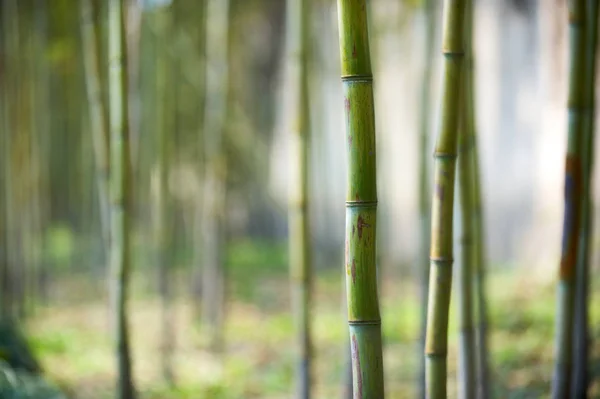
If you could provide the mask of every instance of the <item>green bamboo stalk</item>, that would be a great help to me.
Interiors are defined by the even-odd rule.
[[[17,314],[18,290],[18,285],[16,269],[17,255],[15,249],[18,244],[16,237],[18,229],[15,220],[15,202],[14,197],[15,193],[13,159],[14,154],[15,132],[17,128],[17,105],[20,98],[18,85],[19,79],[18,58],[19,36],[18,3],[14,0],[4,0],[2,5],[3,49],[3,114],[3,123],[5,138],[3,155],[5,174],[5,210],[7,263],[4,278],[3,293],[5,312],[4,316],[10,318],[16,318]]]
[[[288,0],[287,15],[289,59],[293,72],[296,119],[291,127],[292,135],[291,169],[293,174],[290,180],[289,233],[290,269],[293,298],[293,306],[296,322],[298,359],[296,397],[300,399],[309,399],[311,383],[311,328],[310,317],[312,290],[311,255],[309,215],[309,192],[308,171],[310,129],[308,72],[310,0]]]
[[[172,278],[170,270],[169,241],[170,232],[169,213],[172,208],[168,188],[168,180],[172,147],[173,128],[172,124],[173,114],[175,110],[171,87],[167,85],[172,75],[171,71],[172,63],[171,58],[167,53],[170,40],[170,33],[172,24],[171,15],[172,9],[165,8],[156,11],[153,17],[157,33],[155,38],[157,46],[156,69],[156,89],[155,120],[158,134],[157,147],[158,158],[157,163],[159,172],[158,207],[156,226],[156,246],[158,253],[159,284],[161,300],[161,357],[163,377],[168,384],[174,384],[172,361],[174,346],[174,325],[172,303]]]
[[[426,359],[426,397],[434,399],[446,398],[448,322],[452,277],[453,249],[453,218],[454,186],[456,166],[460,96],[464,55],[464,28],[463,24],[465,4],[464,0],[444,0],[444,29],[443,33],[444,79],[442,97],[441,124],[434,155],[435,160],[434,175],[435,190],[432,201],[432,228],[430,258],[430,275],[427,329],[425,353]]]
[[[591,250],[591,242],[593,231],[593,204],[591,199],[595,141],[595,106],[596,60],[599,8],[599,0],[587,0],[586,5],[587,26],[586,33],[585,92],[584,105],[584,125],[582,162],[583,168],[583,179],[581,227],[578,257],[576,268],[575,306],[574,313],[575,320],[574,329],[573,386],[572,397],[579,398],[587,397],[589,382],[588,353],[590,347],[589,322],[589,273]]]
[[[459,195],[461,208],[462,248],[462,254],[458,272],[458,308],[460,333],[459,342],[459,354],[458,358],[459,366],[458,397],[467,399],[475,397],[476,380],[474,319],[473,310],[473,272],[475,260],[474,243],[475,222],[474,213],[474,172],[472,136],[474,118],[470,114],[473,110],[470,106],[472,102],[469,97],[474,93],[469,89],[472,82],[469,78],[469,64],[472,59],[472,0],[465,0],[465,19],[464,23],[465,35],[465,60],[467,65],[462,74],[462,90],[460,106],[460,135],[459,139],[460,153],[458,159],[459,181]]]
[[[474,296],[476,312],[475,340],[476,344],[476,397],[480,399],[486,399],[490,397],[489,357],[488,330],[488,317],[486,297],[486,268],[485,233],[482,206],[482,199],[480,177],[480,166],[478,154],[478,147],[475,99],[474,56],[473,38],[474,14],[474,4],[471,3],[467,16],[471,33],[468,38],[467,46],[467,101],[466,105],[469,109],[468,116],[468,132],[471,149],[470,153],[471,157],[473,208],[473,274],[475,279],[474,290]]]
[[[585,110],[585,61],[586,39],[585,0],[574,0],[569,3],[569,26],[571,53],[568,107],[569,113],[568,138],[565,174],[565,204],[561,260],[559,271],[555,350],[555,365],[552,390],[552,398],[557,399],[567,398],[571,390],[573,343],[573,313],[575,285],[575,273],[578,248],[580,219],[582,204],[582,183],[583,177],[582,162]]]
[[[430,95],[433,72],[434,50],[434,41],[436,29],[435,18],[435,2],[431,0],[425,0],[423,6],[426,26],[424,44],[425,51],[424,68],[421,91],[419,150],[420,157],[418,166],[419,170],[419,230],[420,238],[419,259],[423,259],[422,263],[417,261],[420,290],[421,316],[419,354],[423,353],[425,349],[425,340],[426,332],[429,267],[425,264],[429,251],[431,232],[431,219],[430,215],[431,207],[430,201],[431,197],[430,188],[429,161],[429,143],[430,123],[432,111]],[[419,355],[420,362],[419,369],[419,398],[425,398],[425,360],[423,356]]]
[[[131,173],[128,126],[127,69],[125,37],[125,27],[123,11],[123,0],[110,0],[108,4],[108,21],[109,27],[108,50],[109,57],[110,133],[110,209],[111,225],[110,256],[112,313],[114,318],[114,329],[118,370],[118,379],[116,397],[120,399],[134,399],[135,391],[132,376],[132,369],[128,328],[128,319],[127,306],[130,269],[130,238],[129,234],[130,216],[130,199]]]
[[[93,0],[80,0],[80,9],[82,49],[89,115],[89,119],[92,137],[95,160],[96,178],[100,209],[100,225],[104,243],[105,253],[108,253],[110,228],[108,192],[109,178],[109,139],[107,125],[107,115],[103,99],[99,73],[101,66],[99,51],[100,39],[97,34],[98,29]]]
[[[348,165],[346,207],[346,236],[345,263],[348,315],[352,361],[354,398],[380,399],[384,397],[381,324],[378,298],[376,260],[376,212],[377,208],[375,127],[372,73],[370,58],[366,0],[337,0],[339,36],[344,94]]]
[[[225,275],[223,256],[225,241],[224,226],[226,195],[226,184],[227,164],[223,144],[223,137],[225,133],[228,98],[229,12],[230,0],[207,0],[206,61],[206,106],[204,126],[205,176],[203,194],[203,249],[204,255],[202,283],[202,312],[204,319],[203,325],[213,350],[219,350],[222,345],[225,304]]]

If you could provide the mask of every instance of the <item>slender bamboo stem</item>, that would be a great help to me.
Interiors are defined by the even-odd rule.
[[[467,16],[471,34],[468,36],[467,49],[467,101],[466,105],[469,109],[467,122],[470,146],[471,163],[473,184],[473,202],[472,206],[473,212],[473,272],[475,280],[474,289],[474,296],[476,312],[475,340],[476,344],[476,397],[480,399],[486,399],[490,397],[489,357],[489,348],[487,332],[488,328],[488,317],[486,297],[486,268],[485,233],[483,216],[480,171],[480,166],[478,154],[478,141],[475,100],[475,77],[474,72],[475,60],[473,41],[474,18],[475,6],[472,2]]]
[[[430,277],[426,345],[425,351],[426,361],[426,397],[431,399],[446,398],[448,321],[452,278],[453,248],[453,218],[454,186],[456,166],[460,96],[464,54],[464,30],[463,25],[465,4],[464,0],[445,0],[444,5],[444,27],[443,36],[444,76],[440,132],[437,141],[434,155],[435,161],[434,183],[435,187],[432,202],[432,227],[430,261]]]
[[[158,251],[159,287],[161,298],[161,360],[163,377],[168,384],[174,384],[172,361],[174,346],[174,326],[172,302],[172,278],[170,270],[170,261],[169,240],[170,232],[169,213],[172,208],[168,188],[168,180],[172,148],[173,126],[172,120],[175,109],[174,105],[175,101],[172,95],[172,87],[167,84],[172,78],[171,68],[171,58],[167,53],[171,27],[171,9],[165,8],[156,11],[154,17],[157,30],[156,40],[157,46],[156,69],[156,124],[158,133],[157,148],[158,157],[157,161],[159,172],[158,208],[156,224],[156,247]]]
[[[109,178],[109,137],[108,133],[105,106],[103,99],[100,78],[100,72],[101,66],[99,50],[100,44],[100,39],[97,35],[96,19],[92,0],[80,0],[80,10],[83,60],[88,103],[90,125],[95,159],[96,179],[100,208],[100,224],[104,243],[105,253],[108,253],[110,229],[108,192]]]
[[[429,251],[431,232],[431,219],[430,214],[431,208],[430,199],[431,201],[429,166],[429,145],[430,123],[432,111],[430,96],[433,71],[434,51],[434,41],[436,28],[435,19],[435,2],[431,0],[425,0],[423,6],[426,26],[424,44],[425,51],[423,79],[421,89],[420,131],[419,144],[419,210],[420,240],[419,259],[423,259],[417,263],[420,280],[421,325],[420,329],[419,354],[424,353],[427,319],[427,308],[429,273],[429,268],[426,262]],[[419,355],[421,362],[419,368],[419,398],[425,398],[425,358]]]
[[[229,0],[207,0],[206,60],[206,92],[207,98],[204,125],[205,175],[203,195],[203,236],[204,266],[202,280],[204,328],[208,335],[213,350],[219,350],[222,344],[222,330],[224,321],[225,283],[225,275],[223,256],[225,242],[224,221],[225,214],[227,165],[223,144],[223,137],[225,133],[228,98],[228,90],[229,12],[230,4]]]
[[[296,320],[298,360],[296,398],[301,399],[311,398],[311,326],[310,319],[312,279],[311,272],[311,255],[309,213],[308,167],[310,130],[308,66],[309,26],[310,0],[288,0],[289,55],[296,89],[295,94],[296,118],[292,127],[292,169],[289,215],[290,272],[292,287],[294,312]]]
[[[587,27],[586,32],[586,45],[585,78],[587,82],[585,86],[583,136],[584,142],[582,156],[583,173],[581,229],[575,281],[576,287],[574,317],[575,322],[573,364],[573,385],[572,398],[586,398],[589,384],[588,353],[590,347],[589,324],[589,273],[591,249],[590,241],[593,233],[593,209],[591,196],[595,141],[595,89],[596,53],[598,29],[599,7],[599,0],[586,0]]]
[[[559,272],[555,351],[555,365],[552,392],[553,399],[560,399],[568,397],[571,389],[573,342],[573,312],[575,285],[575,273],[577,258],[581,209],[583,171],[582,166],[582,147],[584,131],[585,67],[585,43],[586,39],[585,0],[574,0],[569,3],[569,25],[571,52],[568,108],[569,112],[568,138],[565,173],[565,204],[561,260]]]
[[[346,245],[345,267],[349,326],[352,357],[354,398],[380,399],[384,397],[381,324],[378,299],[376,261],[376,212],[377,208],[375,127],[372,74],[369,48],[366,0],[337,0],[340,49],[342,64],[342,79],[344,91],[348,169],[346,207]]]
[[[462,254],[458,272],[458,305],[460,336],[459,341],[459,381],[458,385],[459,397],[467,399],[475,397],[476,379],[475,345],[473,299],[473,273],[475,261],[474,242],[475,225],[474,192],[474,172],[472,132],[474,119],[472,114],[473,110],[470,96],[474,93],[469,89],[472,82],[469,78],[469,64],[472,60],[472,0],[465,0],[465,60],[466,64],[462,76],[463,80],[460,108],[460,135],[459,140],[460,152],[458,160],[459,176],[459,196],[461,205],[462,249]]]
[[[135,393],[132,378],[128,324],[127,304],[130,267],[130,238],[129,233],[131,170],[129,149],[126,52],[125,39],[125,28],[123,10],[123,0],[110,0],[108,4],[109,44],[110,142],[110,162],[111,166],[110,183],[111,230],[110,253],[112,290],[111,294],[116,344],[116,353],[118,360],[118,380],[116,397],[120,399],[134,399]]]

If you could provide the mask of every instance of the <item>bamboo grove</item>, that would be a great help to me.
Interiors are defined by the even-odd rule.
[[[599,0],[546,2],[447,0],[0,0],[0,398],[253,398],[264,397],[384,399],[409,397],[478,399],[520,397],[584,398],[600,396],[597,239],[594,177]]]

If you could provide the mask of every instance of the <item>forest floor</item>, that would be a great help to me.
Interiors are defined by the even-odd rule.
[[[290,398],[294,384],[293,321],[289,313],[289,293],[287,280],[283,272],[267,278],[258,274],[253,279],[233,273],[225,334],[225,349],[222,356],[211,354],[195,320],[193,307],[187,295],[180,295],[173,305],[175,351],[172,364],[175,379],[172,385],[163,380],[160,346],[161,326],[161,306],[150,283],[137,276],[130,305],[135,380],[141,399],[193,398],[197,399]],[[54,298],[36,312],[27,323],[27,330],[48,377],[79,399],[112,399],[115,361],[111,344],[106,298],[98,281],[92,285],[89,278],[70,277],[54,284]],[[498,398],[548,398],[552,369],[555,304],[555,284],[534,279],[531,275],[504,272],[490,274],[489,281],[491,316],[491,342],[494,394]],[[388,399],[414,398],[417,378],[418,360],[417,346],[419,315],[416,287],[397,278],[388,278],[383,285],[382,315],[385,346],[385,385]],[[342,301],[342,280],[338,272],[328,271],[320,273],[316,286],[314,313],[315,357],[314,398],[341,398],[347,355],[347,329]],[[591,308],[593,343],[592,354],[592,373],[596,376],[591,397],[600,397],[600,290],[595,286]],[[457,340],[456,312],[452,310],[449,343],[449,394],[454,398]],[[188,279],[181,274],[178,278],[181,288]]]

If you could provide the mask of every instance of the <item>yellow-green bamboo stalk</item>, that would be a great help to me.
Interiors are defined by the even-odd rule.
[[[580,398],[587,397],[589,382],[588,353],[590,348],[589,321],[589,271],[591,247],[590,243],[593,232],[593,207],[591,199],[595,141],[595,116],[596,52],[598,29],[599,7],[599,0],[586,0],[586,51],[585,72],[584,125],[582,161],[583,174],[581,227],[578,257],[576,268],[576,285],[574,318],[573,388],[571,397]]]
[[[87,94],[89,117],[95,159],[96,179],[100,209],[100,225],[104,241],[105,253],[108,253],[110,225],[109,216],[108,186],[109,182],[109,142],[105,106],[103,99],[99,73],[101,68],[100,55],[99,56],[100,39],[96,33],[98,32],[96,15],[92,0],[80,0],[80,18],[83,60]]]
[[[172,86],[168,84],[171,76],[172,62],[168,51],[171,28],[171,9],[164,8],[156,11],[153,16],[156,33],[155,37],[157,50],[156,61],[156,72],[155,121],[157,129],[157,163],[159,174],[158,204],[156,219],[156,248],[158,252],[159,285],[161,300],[161,344],[160,348],[163,378],[171,385],[174,381],[172,362],[174,347],[174,313],[172,307],[172,279],[170,271],[169,240],[170,229],[169,214],[171,202],[168,190],[168,181],[172,143],[174,136],[172,119],[175,109],[172,93]]]
[[[458,159],[459,187],[458,185],[461,211],[461,223],[462,235],[461,239],[462,249],[461,261],[458,265],[458,282],[457,286],[458,296],[459,341],[458,350],[458,398],[471,399],[475,397],[475,335],[473,329],[473,265],[474,261],[473,242],[474,223],[473,190],[473,174],[472,143],[470,139],[469,113],[472,110],[468,107],[469,101],[469,91],[468,68],[464,68],[462,76],[463,84],[460,105],[460,135],[459,139],[460,153]],[[469,46],[471,31],[469,16],[471,12],[471,0],[465,0],[465,60],[468,64],[470,50]]]
[[[473,308],[473,270],[475,261],[473,244],[475,227],[473,187],[474,183],[474,170],[472,133],[473,129],[471,125],[474,121],[470,114],[473,110],[470,106],[471,102],[469,97],[473,94],[469,86],[473,83],[469,78],[469,70],[468,65],[471,60],[472,24],[472,0],[465,0],[465,60],[466,64],[462,76],[463,81],[460,108],[460,135],[459,140],[460,152],[458,160],[459,176],[459,195],[461,208],[462,248],[461,262],[459,263],[457,288],[458,294],[458,308],[460,333],[459,337],[458,376],[458,397],[467,399],[475,398],[476,381],[475,376],[476,367],[475,358],[475,342]]]
[[[584,131],[585,72],[586,29],[585,12],[585,0],[574,0],[569,3],[569,27],[571,52],[568,107],[569,114],[568,139],[565,172],[565,204],[561,258],[559,272],[555,351],[555,365],[552,390],[552,398],[557,399],[567,398],[571,391],[573,343],[573,312],[575,285],[575,274],[581,218],[583,173],[582,166],[582,147]]]
[[[464,56],[464,0],[444,0],[444,27],[442,45],[444,60],[444,77],[442,95],[441,125],[434,154],[435,162],[434,182],[435,186],[432,202],[432,228],[430,258],[430,277],[426,345],[425,349],[426,363],[426,397],[431,399],[446,398],[448,319],[451,289],[453,256],[453,210],[460,102],[460,96]]]
[[[290,181],[289,233],[290,273],[291,278],[294,314],[296,322],[298,355],[296,399],[310,399],[311,375],[311,325],[310,320],[311,298],[311,254],[309,217],[308,170],[310,128],[309,107],[308,59],[309,55],[309,22],[310,0],[288,0],[287,11],[289,62],[293,75],[295,116],[291,129],[291,167],[292,175]]]
[[[227,166],[223,143],[223,137],[225,133],[228,98],[229,5],[229,0],[207,0],[206,62],[206,93],[204,130],[205,172],[203,195],[203,251],[204,255],[202,285],[203,327],[207,333],[212,349],[219,350],[222,345],[225,304],[225,275],[223,254],[225,247],[224,217],[226,198],[226,182]]]
[[[430,158],[430,149],[429,145],[430,125],[432,110],[430,98],[434,56],[434,41],[436,28],[435,19],[435,2],[431,0],[425,0],[423,5],[426,29],[425,29],[424,50],[425,48],[424,69],[421,90],[420,128],[419,145],[419,232],[420,238],[419,259],[423,260],[417,262],[420,290],[421,318],[419,349],[419,359],[421,359],[419,367],[419,398],[425,398],[425,358],[420,355],[424,352],[425,344],[427,313],[427,306],[429,275],[429,268],[427,262],[429,251],[431,231],[430,204],[431,199],[429,166]]]
[[[379,399],[384,397],[381,325],[378,297],[376,262],[376,219],[377,201],[376,178],[376,152],[372,72],[370,58],[366,0],[337,0],[339,36],[344,94],[344,104],[346,127],[346,146],[348,157],[348,170],[346,204],[346,234],[345,265],[348,315],[352,358],[354,399]]]
[[[486,297],[486,280],[485,235],[482,206],[482,198],[479,168],[476,114],[475,99],[474,56],[473,36],[474,18],[474,4],[470,2],[467,22],[471,33],[468,37],[467,48],[466,72],[467,76],[467,100],[466,105],[469,109],[467,123],[469,139],[473,185],[472,189],[473,225],[473,243],[472,248],[473,254],[474,294],[476,317],[475,337],[476,347],[475,355],[476,359],[476,397],[480,399],[490,398],[490,386],[488,352],[488,317]]]
[[[109,67],[110,163],[111,167],[110,180],[110,215],[111,227],[110,236],[111,304],[116,348],[118,379],[116,397],[120,399],[134,399],[135,393],[132,377],[132,370],[129,339],[127,305],[130,268],[130,238],[129,234],[131,170],[129,149],[127,77],[124,15],[123,14],[123,0],[110,0],[108,4],[108,16],[109,34],[108,43]]]

